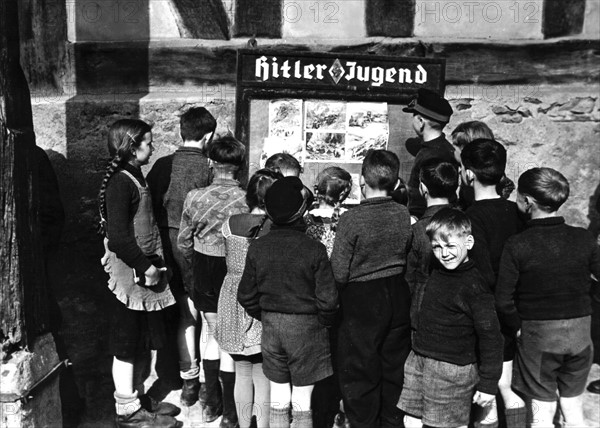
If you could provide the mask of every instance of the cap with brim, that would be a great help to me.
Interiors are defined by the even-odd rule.
[[[447,100],[446,100],[435,92],[428,90],[420,89],[416,98],[411,101],[407,107],[403,108],[403,112],[409,112],[416,113],[439,122],[448,123],[453,112],[451,107]]]

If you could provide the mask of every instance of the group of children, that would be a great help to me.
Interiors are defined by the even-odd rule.
[[[109,149],[113,158],[102,186],[100,203],[107,251],[104,261],[115,297],[110,340],[118,427],[176,427],[178,407],[145,396],[135,374],[146,369],[141,350],[162,346],[161,309],[177,302],[180,309],[179,348],[183,406],[201,401],[205,423],[222,416],[220,427],[313,427],[311,399],[315,385],[334,375],[337,389],[330,394],[339,413],[334,421],[354,427],[397,427],[404,426],[465,427],[471,422],[490,427],[498,424],[496,397],[498,390],[504,404],[504,421],[508,427],[552,426],[558,392],[563,417],[569,426],[584,426],[580,397],[592,363],[590,277],[600,275],[600,255],[594,237],[585,230],[565,225],[557,210],[568,199],[569,184],[561,174],[549,168],[532,168],[519,177],[516,203],[506,200],[513,184],[505,177],[506,151],[484,124],[473,122],[460,125],[452,135],[453,145],[441,133],[452,112],[450,104],[436,93],[422,91],[404,111],[411,112],[420,147],[406,145],[417,157],[408,185],[408,208],[390,197],[398,187],[400,163],[397,155],[384,149],[367,152],[359,180],[364,200],[349,210],[341,206],[353,186],[349,172],[334,166],[320,171],[312,193],[298,177],[302,168],[290,154],[277,154],[251,176],[244,191],[236,175],[245,161],[245,145],[230,136],[212,139],[217,124],[205,108],[192,108],[181,116],[182,149],[156,162],[146,184],[140,169],[152,153],[150,128],[141,121],[117,121],[109,132]],[[526,400],[537,410],[527,423]],[[202,325],[201,341],[195,328]]]

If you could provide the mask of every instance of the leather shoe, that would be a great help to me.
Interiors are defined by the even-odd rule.
[[[206,405],[203,409],[203,421],[206,423],[210,423],[214,421],[219,418],[222,414],[222,406],[220,407],[214,407],[210,405]]]
[[[153,414],[142,407],[135,412],[129,415],[117,415],[115,420],[117,428],[179,428],[183,426],[183,422],[177,420],[170,416]]]
[[[181,409],[175,405],[167,402],[159,402],[150,396],[146,394],[139,397],[140,402],[142,407],[148,411],[148,412],[155,413],[158,415],[175,416],[181,413]]]
[[[198,377],[193,379],[184,379],[181,393],[180,400],[181,404],[187,407],[194,405],[198,401],[200,388],[200,383]]]
[[[599,394],[600,394],[600,380],[597,380],[592,382],[587,386],[587,390],[592,393]]]

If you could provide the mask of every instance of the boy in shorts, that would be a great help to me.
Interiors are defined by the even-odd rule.
[[[522,174],[518,182],[517,204],[520,210],[531,218],[524,231],[508,239],[502,255],[496,293],[496,305],[501,319],[515,334],[517,346],[513,379],[513,388],[532,400],[533,422],[532,427],[552,427],[556,409],[557,389],[566,427],[585,427],[581,396],[584,391],[593,358],[593,348],[591,340],[591,274],[600,278],[600,257],[599,248],[592,233],[584,229],[567,225],[557,211],[569,196],[569,183],[563,175],[550,168],[533,168]]]
[[[207,331],[207,342],[203,362],[207,398],[204,410],[204,422],[212,422],[223,413],[223,421],[234,426],[237,421],[237,416],[233,391],[235,382],[234,363],[227,354],[221,354],[214,336],[220,290],[227,271],[225,255],[225,242],[221,230],[224,221],[231,215],[249,212],[245,201],[246,193],[235,178],[238,171],[245,159],[245,146],[232,136],[225,136],[213,141],[208,148],[208,157],[211,162],[214,177],[211,185],[190,191],[184,202],[178,238],[178,246],[188,263],[192,263],[194,290],[192,298],[196,307],[203,313],[203,326]],[[222,393],[219,376],[223,384]]]
[[[327,327],[332,325],[338,306],[338,295],[325,245],[305,235],[305,224],[302,218],[308,206],[308,192],[298,177],[285,177],[276,181],[268,190],[265,197],[266,212],[273,224],[269,233],[253,241],[248,250],[245,267],[238,290],[238,300],[251,316],[262,321],[262,340],[263,370],[271,385],[270,424],[272,428],[290,427],[290,406],[294,428],[312,428],[311,396],[315,383],[332,375],[332,368]]]
[[[494,299],[484,279],[468,256],[468,251],[473,245],[470,221],[466,215],[456,209],[444,208],[434,215],[426,229],[435,257],[440,263],[428,279],[418,317],[419,321],[413,340],[413,350],[406,361],[405,370],[405,381],[398,407],[407,413],[406,421],[408,426],[453,427],[467,427],[470,418],[471,402],[486,407],[493,402],[502,368],[502,357],[503,341],[494,305]]]
[[[351,426],[357,428],[378,426],[392,427],[401,426],[403,416],[396,406],[402,387],[404,376],[404,363],[410,350],[410,291],[404,277],[407,255],[412,236],[409,213],[406,207],[395,202],[390,195],[398,183],[399,159],[394,153],[386,150],[368,151],[362,165],[360,184],[365,197],[358,206],[341,215],[339,220],[331,259],[334,276],[340,287],[342,314],[338,336],[338,356],[339,378],[345,412]]]

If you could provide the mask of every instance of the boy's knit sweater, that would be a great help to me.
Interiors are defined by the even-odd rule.
[[[472,222],[472,234],[474,238],[474,247],[469,253],[470,257],[474,262],[490,286],[494,290],[499,269],[500,260],[506,240],[523,229],[523,223],[520,217],[516,203],[501,198],[475,201],[465,212]]]
[[[193,251],[216,257],[225,257],[225,243],[221,230],[224,221],[234,214],[247,213],[248,209],[245,200],[246,195],[237,180],[229,179],[214,179],[212,184],[207,187],[190,191],[184,202],[177,245],[187,259],[191,259]]]
[[[413,347],[415,352],[433,359],[459,365],[478,363],[480,380],[476,390],[495,395],[502,370],[503,356],[503,340],[494,306],[494,297],[489,291],[482,276],[477,269],[473,261],[467,261],[454,270],[448,270],[441,267],[433,271],[427,282],[425,291],[418,318],[418,328],[414,336]]]
[[[551,217],[542,219],[531,220],[524,231],[512,237],[507,241],[502,255],[496,293],[496,305],[502,321],[516,333],[521,327],[521,320],[553,320],[583,317],[592,314],[590,291],[591,283],[590,274],[600,277],[600,254],[598,246],[592,234],[585,229],[566,225],[562,217]]]
[[[208,158],[204,155],[204,151],[197,147],[179,147],[175,153],[161,158],[156,161],[147,176],[147,180],[152,197],[154,212],[157,223],[160,228],[170,228],[179,229],[184,201],[189,191],[208,186],[210,181],[210,172]]]
[[[377,197],[363,200],[360,205],[347,211],[339,219],[331,260],[334,276],[338,283],[361,282],[387,277],[403,273],[406,265],[406,260],[412,236],[410,221],[410,216],[406,207],[397,203],[390,197]]]
[[[338,295],[326,250],[324,245],[312,239],[305,234],[305,226],[300,222],[295,226],[284,226],[272,225],[269,234],[252,241],[248,250],[245,267],[238,290],[238,300],[252,317],[260,319],[262,311],[296,314],[318,314],[319,320],[325,326],[332,325],[338,306]]]

